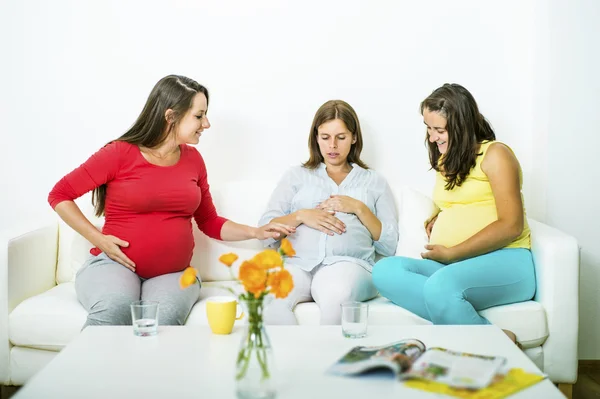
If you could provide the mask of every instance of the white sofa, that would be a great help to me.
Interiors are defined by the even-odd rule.
[[[32,229],[4,238],[0,249],[0,384],[21,385],[48,362],[79,333],[87,314],[77,300],[73,284],[74,274],[87,255],[91,245],[60,221],[47,226]],[[556,383],[574,383],[577,375],[579,252],[575,238],[529,218],[532,234],[532,249],[536,268],[537,288],[535,298],[531,301],[486,309],[480,313],[500,327],[512,330],[516,333],[530,358]],[[238,253],[241,259],[246,259],[262,248],[258,241],[227,243],[214,241],[196,230],[196,247],[192,264],[199,269],[203,280],[202,299],[195,305],[186,324],[206,324],[205,309],[205,297],[227,294],[220,286],[226,285],[233,286],[228,269],[216,261],[221,254],[233,251]],[[274,186],[273,182],[246,181],[229,183],[211,191],[220,214],[238,222],[255,225]],[[400,238],[397,254],[417,257],[426,241],[423,223],[435,208],[430,199],[406,187],[393,187],[400,216],[399,228]],[[391,303],[384,298],[378,297],[370,301],[369,323],[373,325],[398,325],[425,324],[429,322]],[[318,324],[319,310],[315,303],[304,303],[297,306],[295,313],[300,324]]]

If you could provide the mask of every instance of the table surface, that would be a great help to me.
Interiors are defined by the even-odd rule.
[[[17,399],[36,398],[220,398],[235,398],[234,370],[236,357],[244,326],[235,327],[231,335],[214,335],[207,326],[160,326],[158,335],[153,337],[138,337],[133,335],[132,326],[104,326],[87,328],[43,369],[26,383],[13,398]],[[494,326],[422,326],[370,326],[367,337],[359,339],[343,338],[340,326],[266,326],[273,346],[275,362],[277,398],[447,398],[447,396],[407,388],[389,373],[352,377],[333,376],[324,372],[352,347],[360,345],[382,345],[408,338],[418,338],[429,347],[438,346],[453,350],[489,355],[500,355],[507,358],[509,367],[519,367],[531,372],[541,373],[531,360],[510,341],[500,329]],[[512,399],[535,398],[565,398],[547,379],[513,395]]]

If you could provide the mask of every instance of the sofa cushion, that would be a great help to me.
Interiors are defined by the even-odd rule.
[[[59,352],[57,351],[41,350],[15,346],[11,348],[10,357],[10,378],[9,385],[19,386],[23,385],[40,370],[50,363],[50,362]]]
[[[368,323],[371,325],[407,325],[430,324],[430,322],[394,304],[384,297],[378,296],[366,302],[369,304],[369,310]],[[303,325],[320,325],[320,310],[315,302],[305,302],[297,305],[294,312],[299,323]]]
[[[90,255],[89,251],[92,247],[92,244],[76,232],[63,221],[59,218],[59,232],[58,255],[58,260],[56,272],[56,282],[59,284],[74,281],[76,272]],[[104,218],[98,218],[94,216],[94,210],[91,201],[91,196],[87,194],[76,201],[85,216],[100,230],[104,222]]]
[[[478,313],[493,323],[501,328],[513,331],[524,348],[533,348],[542,345],[548,337],[549,333],[545,310],[539,302],[531,301],[527,301],[517,303],[489,308]]]
[[[544,370],[544,350],[541,345],[533,348],[524,349],[525,354],[527,355],[540,370]]]
[[[396,252],[396,256],[402,256],[421,259],[420,253],[424,252],[424,246],[428,243],[428,239],[425,228],[425,222],[431,219],[439,211],[433,200],[421,193],[409,187],[405,186],[395,190],[393,189],[398,204],[399,214],[399,241]]]
[[[87,313],[77,300],[73,281],[58,285],[43,293],[27,299],[18,305],[9,315],[9,339],[13,345],[48,350],[60,350],[74,338],[78,335],[87,317]]]
[[[61,284],[44,293],[25,300],[15,308],[9,317],[9,337],[12,344],[18,346],[49,350],[60,350],[76,336],[85,322],[87,314],[76,298],[74,283],[70,282]],[[513,331],[525,348],[532,348],[541,345],[548,336],[548,329],[544,310],[539,303],[532,301],[490,308],[479,313],[499,327]],[[431,324],[427,321],[408,311],[395,305],[385,298],[379,296],[369,301],[369,324],[374,325],[402,325]],[[206,299],[212,296],[235,295],[228,288],[239,294],[241,289],[238,283],[233,281],[203,283],[200,299],[189,315],[186,325],[207,325],[206,312]],[[295,314],[299,323],[305,325],[319,325],[320,311],[315,302],[297,304]],[[241,319],[236,325],[244,325],[247,320]]]
[[[513,331],[517,336],[524,348],[532,348],[542,345],[548,336],[548,329],[545,311],[540,303],[532,301],[494,307],[478,312],[493,324],[501,328]],[[431,322],[416,315],[394,304],[386,298],[379,296],[369,301],[369,325],[412,325],[431,324]],[[306,302],[296,305],[295,314],[299,324],[314,325],[319,325],[320,311],[315,302]]]
[[[87,317],[87,313],[80,303],[78,302],[73,282],[60,284],[41,294],[25,300],[12,311],[9,317],[9,337],[12,344],[18,346],[55,351],[60,350],[74,338],[78,335]],[[232,288],[239,293],[238,283],[231,281],[214,283],[203,283],[199,302],[194,307],[186,323],[207,325],[205,308],[206,298],[211,296],[234,295],[226,289]]]

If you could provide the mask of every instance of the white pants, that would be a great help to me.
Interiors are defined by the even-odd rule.
[[[292,265],[286,264],[285,268],[290,272],[293,278],[294,288],[286,298],[273,300],[265,309],[264,320],[266,324],[279,324],[287,325],[298,324],[292,309],[299,303],[314,300],[321,310],[320,325],[341,324],[341,303],[345,301],[365,301],[377,296],[377,291],[372,281],[371,273],[356,263],[344,261],[328,265],[321,265],[309,272]]]

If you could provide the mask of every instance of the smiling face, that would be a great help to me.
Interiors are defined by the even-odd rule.
[[[192,105],[181,119],[177,125],[177,142],[180,144],[198,144],[201,135],[203,131],[211,126],[207,116],[207,97],[201,92],[196,94],[193,100]]]
[[[327,166],[341,166],[345,165],[352,146],[356,140],[354,136],[348,129],[345,123],[340,119],[334,119],[320,125],[317,130],[317,142],[324,161]]]
[[[448,142],[449,138],[447,128],[447,119],[438,112],[430,111],[427,107],[423,111],[423,115],[424,123],[427,127],[427,132],[429,143],[436,143],[440,154],[445,154],[448,149]]]

